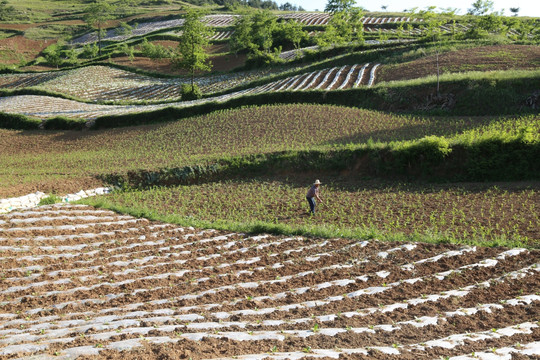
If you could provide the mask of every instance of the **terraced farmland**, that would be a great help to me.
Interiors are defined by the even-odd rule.
[[[210,230],[203,231],[129,217],[80,205],[55,205],[0,216],[0,239],[3,263],[0,296],[0,356],[11,358],[33,355],[40,359],[65,358],[100,354],[110,356],[121,351],[135,350],[138,357],[149,356],[155,351],[196,359],[337,357],[352,354],[360,358],[374,356],[399,359],[411,357],[416,359],[489,353],[494,354],[539,355],[540,254],[533,250],[444,246],[335,239],[326,240],[297,237],[256,236]]]
[[[8,113],[15,113],[43,119],[59,116],[91,120],[106,115],[115,115],[157,110],[169,107],[176,107],[180,108],[210,102],[220,102],[250,94],[259,94],[267,92],[347,89],[363,85],[370,86],[374,85],[376,73],[379,64],[356,65],[337,67],[302,74],[271,82],[267,84],[226,94],[193,101],[175,102],[150,105],[105,105],[79,102],[60,98],[31,95],[4,97],[0,98],[0,111]],[[76,95],[92,100],[103,99],[134,100],[172,99],[177,98],[179,83],[156,80],[154,84],[147,84],[147,78],[142,79],[134,74],[131,82],[123,79],[128,73],[106,67],[110,79],[117,79],[116,86],[111,90],[111,82],[96,81],[95,77],[88,77],[80,74],[86,71],[94,71],[95,69],[86,68],[75,73],[75,77],[88,78],[89,82],[67,88],[68,95]],[[55,89],[56,84],[76,84],[72,77],[53,79],[47,87]],[[13,80],[17,86],[21,83],[25,84],[34,81],[28,78]]]
[[[141,23],[134,27],[133,31],[128,34],[119,34],[117,29],[109,29],[103,39],[109,41],[123,41],[138,36],[143,36],[152,33],[180,27],[184,25],[184,19],[175,19],[171,20],[164,20]],[[331,17],[328,13],[300,13],[298,14],[289,14],[279,15],[280,18],[293,20],[307,26],[314,25],[327,25]],[[364,25],[378,25],[390,23],[407,22],[419,22],[423,20],[421,19],[406,17],[363,17],[362,21]],[[233,26],[238,15],[230,15],[225,14],[221,15],[207,15],[204,20],[209,26],[218,28]],[[73,40],[71,44],[83,45],[97,41],[97,35],[94,33],[89,33]]]
[[[179,99],[181,86],[186,80],[182,78],[164,79],[141,75],[112,67],[102,66],[89,66],[71,70],[40,73],[29,73],[0,75],[0,87],[8,89],[19,89],[31,87],[35,87],[46,90],[56,92],[90,101],[159,101],[175,99]],[[197,78],[196,81],[204,93],[211,93],[220,91],[249,82],[272,73],[270,70],[256,70],[239,72],[223,75],[217,75]]]

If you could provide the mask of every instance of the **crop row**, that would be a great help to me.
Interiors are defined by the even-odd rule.
[[[179,99],[181,86],[188,81],[184,78],[174,79],[161,79],[137,74],[107,66],[91,66],[82,68],[64,71],[33,74],[16,74],[0,75],[0,86],[9,89],[18,89],[33,87],[64,94],[87,100],[96,101],[102,100],[109,101],[135,101],[150,100],[157,101],[162,100]],[[195,78],[204,93],[209,93],[220,91],[249,82],[271,73],[269,70],[249,71]]]
[[[0,100],[0,111],[11,113],[16,113],[44,119],[56,116],[66,116],[72,118],[92,119],[106,115],[158,110],[168,107],[183,107],[211,102],[220,102],[250,94],[258,94],[267,92],[293,90],[293,91],[346,89],[364,84],[371,87],[374,82],[377,65],[371,67],[369,80],[363,75],[366,68],[355,65],[328,69],[298,75],[252,88],[223,95],[192,101],[147,105],[103,105],[83,103],[59,98],[32,95],[5,97]],[[69,91],[82,97],[115,99],[124,100],[146,100],[172,98],[179,93],[179,84],[165,81],[157,85],[141,86],[141,79],[133,79],[132,88],[126,87],[130,84],[124,80],[124,74],[118,70],[109,70],[120,74],[109,76],[118,80],[117,84],[121,89],[111,89],[112,83],[104,83],[102,87],[92,88],[86,87],[76,81],[74,76],[54,79],[47,85],[49,89],[54,89],[63,84],[79,84],[69,89]],[[88,70],[77,72],[75,76],[79,77],[97,69],[84,68]]]
[[[368,354],[377,351],[396,356],[418,352],[418,358],[433,358],[434,352],[462,355],[461,347],[468,338],[472,351],[487,351],[486,341],[496,340],[499,348],[518,353],[538,355],[540,351],[534,341],[539,329],[530,310],[540,303],[538,253],[522,249],[504,249],[426,245],[333,239],[325,240],[296,237],[254,236],[210,230],[202,231],[118,215],[112,212],[79,205],[55,205],[0,216],[0,254],[3,265],[0,287],[0,355],[21,357],[33,353],[40,357],[73,358],[109,351],[128,351],[146,344],[167,344],[183,349],[197,345],[198,358],[226,358],[246,356],[259,359],[268,355],[294,357],[325,354],[333,356],[346,353]]]
[[[331,18],[331,15],[323,13],[296,13],[292,14],[282,15],[281,17],[285,19],[291,19],[301,23],[308,26],[315,25],[327,25]],[[413,22],[422,21],[422,19],[413,18],[407,17],[363,17],[362,21],[364,25],[378,25],[391,23],[406,22]]]

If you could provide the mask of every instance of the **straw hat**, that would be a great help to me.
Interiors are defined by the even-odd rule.
[[[315,180],[314,185],[319,185],[322,183],[318,180],[319,179]]]

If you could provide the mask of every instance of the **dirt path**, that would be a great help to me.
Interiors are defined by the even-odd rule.
[[[487,46],[455,51],[441,54],[439,58],[441,73],[476,71],[511,70],[512,69],[537,69],[540,65],[540,47],[536,46],[510,45],[500,45],[496,46]],[[435,75],[437,67],[435,55],[430,55],[408,62],[396,65],[391,65],[383,67],[379,73],[377,82],[412,79]]]

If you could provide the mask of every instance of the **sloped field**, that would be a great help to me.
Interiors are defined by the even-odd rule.
[[[181,85],[189,81],[183,78],[164,79],[141,75],[127,71],[105,66],[89,66],[71,70],[40,73],[12,74],[0,75],[0,87],[8,89],[19,89],[31,87],[36,87],[91,101],[160,101],[180,98]],[[268,70],[238,72],[230,74],[210,76],[197,78],[196,82],[204,93],[210,93],[223,90],[249,82],[272,73]]]
[[[255,236],[210,230],[202,231],[138,219],[80,205],[44,207],[0,216],[0,247],[3,266],[0,296],[0,356],[7,358],[35,355],[40,359],[74,358],[82,355],[135,356],[118,352],[134,350],[139,358],[150,358],[165,354],[177,358],[209,359],[218,358],[284,358],[356,356],[395,359],[467,355],[474,353],[540,355],[539,301],[540,281],[539,252],[526,250],[387,243],[341,239],[322,240],[297,237]]]
[[[358,64],[325,69],[302,74],[271,82],[267,84],[223,95],[192,101],[176,102],[147,105],[105,105],[79,102],[55,97],[29,95],[5,97],[0,98],[0,112],[21,114],[37,118],[45,119],[57,116],[90,120],[107,115],[117,115],[157,110],[169,107],[176,107],[180,108],[214,101],[222,102],[245,95],[279,91],[336,90],[352,88],[364,85],[369,86],[373,85],[379,64]],[[120,100],[149,100],[165,97],[177,98],[179,83],[169,82],[164,82],[160,84],[145,85],[137,79],[130,81],[119,81],[113,84],[102,81],[91,80],[86,82],[86,86],[79,86],[72,76],[64,79],[58,79],[57,84],[65,84],[64,91],[68,93],[72,92],[86,97],[95,97]],[[105,75],[111,77],[123,77],[120,75]],[[104,68],[108,71],[116,72],[114,69]]]

